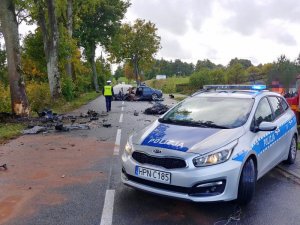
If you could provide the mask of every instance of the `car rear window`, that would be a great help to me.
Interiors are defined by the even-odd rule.
[[[253,105],[254,99],[249,98],[239,98],[217,97],[193,97],[188,99],[187,99],[179,104],[166,114],[160,121],[161,122],[171,123],[176,124],[189,126],[193,126],[223,128],[235,128],[243,125],[247,120]]]

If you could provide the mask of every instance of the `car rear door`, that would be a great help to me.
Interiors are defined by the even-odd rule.
[[[275,118],[274,123],[276,123],[277,127],[275,131],[276,142],[273,149],[271,157],[272,157],[272,166],[276,165],[283,160],[284,155],[285,155],[289,148],[291,139],[293,134],[290,130],[291,129],[287,129],[286,125],[292,118],[291,114],[287,112],[287,108],[283,108],[284,106],[283,107],[284,100],[279,97],[275,96],[268,96],[269,101],[271,106],[274,113]]]

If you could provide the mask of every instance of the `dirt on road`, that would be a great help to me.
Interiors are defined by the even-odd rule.
[[[94,137],[77,137],[60,134],[46,134],[48,135],[25,136],[16,139],[5,145],[0,145],[0,164],[7,164],[8,169],[0,168],[0,225],[13,218],[17,218],[22,219],[37,213],[41,206],[51,206],[61,204],[66,201],[68,197],[58,192],[57,189],[65,186],[77,184],[84,184],[98,180],[107,178],[107,173],[98,170],[94,168],[99,159],[109,159],[112,153],[113,143],[99,141]]]

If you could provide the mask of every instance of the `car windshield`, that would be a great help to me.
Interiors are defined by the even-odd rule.
[[[194,97],[185,100],[176,106],[162,118],[158,122],[190,126],[209,127],[214,128],[229,129],[239,127],[243,125],[247,120],[251,110],[254,100],[249,98],[250,99],[241,98],[207,97]]]

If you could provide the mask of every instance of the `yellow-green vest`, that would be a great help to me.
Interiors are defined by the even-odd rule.
[[[104,86],[104,96],[112,96],[112,86],[108,85]]]

